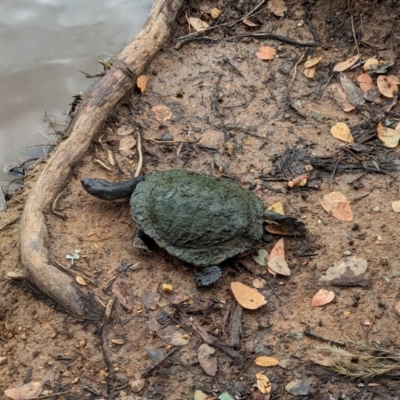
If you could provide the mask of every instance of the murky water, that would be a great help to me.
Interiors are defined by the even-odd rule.
[[[49,139],[38,131],[48,134],[53,132],[42,123],[44,112],[61,123],[65,121],[74,92],[78,90],[86,91],[95,81],[86,79],[78,70],[92,73],[99,72],[102,68],[96,61],[102,53],[117,54],[135,35],[143,25],[154,0],[0,0],[0,85],[2,95],[0,113],[0,181],[10,178],[5,172],[7,165],[31,158],[43,154],[45,147],[35,145],[48,143]]]

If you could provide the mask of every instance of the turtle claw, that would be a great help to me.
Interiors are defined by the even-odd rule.
[[[222,275],[222,271],[220,267],[218,266],[210,266],[205,268],[204,268],[199,272],[195,274],[195,282],[198,288],[203,287],[209,286],[217,281]]]

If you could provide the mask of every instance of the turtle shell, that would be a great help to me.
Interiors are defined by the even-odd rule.
[[[251,249],[261,240],[263,232],[262,219],[264,207],[262,201],[251,192],[229,181],[203,174],[195,173],[183,170],[167,170],[153,173],[145,178],[136,188],[131,197],[130,203],[132,216],[139,228],[147,235],[156,241],[159,246],[165,249],[171,254],[188,263],[197,266],[208,266],[220,263],[226,259]]]

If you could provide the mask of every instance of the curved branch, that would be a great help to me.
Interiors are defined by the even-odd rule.
[[[100,311],[93,303],[90,296],[82,291],[69,276],[50,264],[48,246],[48,234],[44,214],[50,207],[60,190],[64,187],[74,165],[79,162],[89,147],[93,139],[101,130],[107,118],[117,105],[134,87],[136,79],[144,70],[169,36],[177,14],[184,0],[157,0],[153,6],[145,26],[132,42],[123,49],[110,71],[99,81],[88,94],[82,103],[77,114],[68,128],[66,134],[68,139],[61,143],[48,161],[39,178],[29,195],[21,219],[20,232],[22,264],[27,268],[28,279],[42,291],[68,311],[82,318],[97,318]]]

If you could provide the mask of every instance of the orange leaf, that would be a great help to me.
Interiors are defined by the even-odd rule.
[[[336,122],[331,128],[331,134],[336,138],[347,143],[352,143],[354,142],[354,138],[351,134],[350,129],[347,124],[339,122]]]
[[[266,356],[258,356],[254,361],[256,365],[263,367],[268,367],[275,366],[279,365],[279,360],[275,358]]]
[[[331,303],[335,297],[335,293],[333,291],[329,291],[322,289],[320,289],[314,296],[312,300],[312,307],[316,307],[322,306]]]
[[[259,59],[264,60],[272,60],[274,59],[276,54],[276,50],[274,48],[267,46],[261,46],[256,53],[256,55]]]
[[[272,384],[267,376],[261,373],[257,373],[256,375],[257,381],[257,387],[260,391],[261,393],[269,395],[271,392],[272,388]]]
[[[142,75],[138,77],[136,83],[139,89],[142,94],[145,90],[147,85],[148,80],[148,76],[144,75]]]
[[[338,192],[332,192],[322,198],[321,204],[325,211],[332,215],[334,217],[342,221],[353,221],[353,213],[350,205],[348,200],[342,193]]]
[[[367,73],[361,73],[357,78],[360,88],[363,92],[366,92],[374,87],[372,80],[371,75]]]
[[[308,60],[304,63],[304,67],[306,68],[310,68],[317,65],[322,59],[322,57],[316,57]]]
[[[231,282],[231,289],[236,300],[243,308],[250,309],[257,309],[266,304],[267,302],[263,296],[259,292],[254,289],[250,288],[250,287],[239,282]]]
[[[289,268],[285,259],[280,256],[276,256],[272,257],[269,257],[268,262],[268,266],[269,270],[271,270],[273,275],[278,274],[285,276],[290,276],[291,272]]]
[[[400,131],[396,129],[389,128],[384,126],[382,122],[379,122],[377,126],[377,130],[378,138],[384,143],[385,147],[389,148],[393,148],[397,147],[398,144],[400,139]]]
[[[165,121],[171,119],[172,117],[173,116],[171,111],[167,106],[163,105],[157,105],[151,108],[151,109],[155,114],[155,118],[159,121]]]
[[[284,240],[282,237],[275,245],[271,251],[270,253],[270,257],[274,257],[279,256],[283,258],[284,260],[285,256],[284,245]]]

